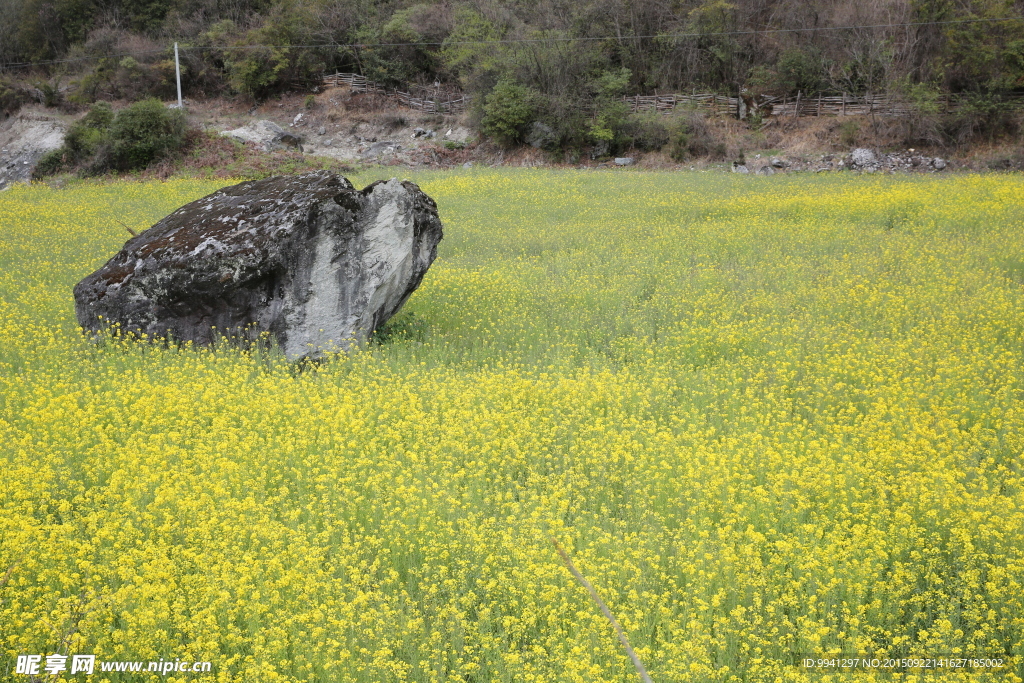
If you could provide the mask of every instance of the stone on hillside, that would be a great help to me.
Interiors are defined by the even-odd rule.
[[[946,168],[947,162],[941,158],[937,157],[932,160],[932,166],[937,170],[942,170]]]
[[[241,128],[221,132],[222,135],[244,142],[249,142],[254,144],[263,151],[270,151],[287,147],[301,149],[302,137],[289,133],[273,122],[268,120],[261,120],[249,124]]]
[[[877,163],[877,158],[872,150],[865,148],[856,148],[851,153],[851,161],[854,166],[861,167],[865,167],[873,165]]]
[[[550,149],[555,146],[558,141],[558,135],[554,129],[542,122],[534,120],[526,136],[525,141],[534,148],[541,149]]]
[[[620,158],[615,158],[614,161],[615,165],[622,166],[629,166],[634,164],[634,158],[630,157],[622,157]]]
[[[182,207],[129,241],[108,263],[75,286],[76,314],[82,327],[93,332],[117,324],[121,330],[207,345],[226,335],[252,342],[265,333],[274,338],[289,358],[317,357],[327,352],[345,350],[355,341],[362,341],[397,312],[418,285],[435,257],[442,230],[435,203],[410,181],[379,181],[358,192],[347,179],[325,170],[302,175],[276,177],[234,185]]]
[[[368,147],[362,154],[363,158],[370,159],[389,154],[394,154],[402,150],[402,146],[396,142],[385,140],[386,141],[375,142]]]

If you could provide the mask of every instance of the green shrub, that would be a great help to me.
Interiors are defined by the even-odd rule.
[[[43,95],[43,105],[49,108],[57,107],[61,103],[62,97],[58,84],[46,82],[38,83],[38,88]]]
[[[726,147],[724,142],[716,140],[704,116],[696,112],[691,112],[676,120],[670,134],[669,153],[673,160],[680,162],[693,157],[709,157],[713,159],[723,159],[726,154]]]
[[[103,102],[99,102],[93,106],[90,110],[78,123],[93,129],[101,130],[105,130],[109,128],[114,119],[114,113],[109,103]]]
[[[67,157],[65,148],[54,149],[44,154],[37,163],[33,171],[33,177],[39,179],[56,174],[66,167],[67,163]]]
[[[18,111],[22,105],[32,101],[27,91],[18,84],[3,77],[0,77],[0,114],[8,116]]]
[[[792,94],[799,92],[806,94],[815,92],[824,87],[825,77],[825,69],[820,55],[813,51],[805,51],[798,48],[791,48],[782,53],[776,66],[777,80],[777,86],[781,91]]]
[[[626,142],[626,146],[642,151],[655,151],[661,149],[671,141],[671,133],[662,116],[655,111],[629,116],[624,123],[622,130],[622,136]]]
[[[94,157],[108,140],[110,127],[115,115],[109,104],[102,102],[94,105],[88,113],[69,127],[62,146],[44,155],[37,164],[34,173],[34,177],[41,178],[70,169]]]
[[[521,142],[527,126],[536,116],[536,96],[529,88],[509,80],[501,80],[485,98],[484,115],[480,123],[482,132],[502,144],[508,146]]]
[[[590,142],[595,144],[596,148],[602,150],[607,149],[608,153],[616,153],[628,147],[632,144],[636,126],[631,126],[630,106],[622,100],[621,96],[627,90],[631,75],[630,70],[625,68],[613,71],[604,71],[591,83],[596,111],[594,117],[589,126],[588,137]]]
[[[109,165],[116,170],[133,170],[143,168],[170,152],[177,150],[184,144],[187,127],[183,111],[167,109],[159,100],[149,99],[131,105],[117,113],[110,126]]]
[[[282,87],[282,74],[288,66],[288,56],[286,48],[256,48],[249,50],[240,50],[226,62],[235,89],[259,101],[265,98],[273,91]]]

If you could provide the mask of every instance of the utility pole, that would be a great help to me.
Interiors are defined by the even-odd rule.
[[[175,62],[178,106],[179,110],[183,108],[182,96],[181,91],[179,57],[178,48],[178,44],[176,41],[174,44]]]

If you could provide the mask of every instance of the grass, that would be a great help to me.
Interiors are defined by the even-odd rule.
[[[129,173],[109,172],[101,179],[108,182],[122,180],[164,180],[188,177],[224,181],[232,179],[257,179],[279,174],[303,173],[319,169],[326,169],[345,174],[353,173],[353,166],[328,157],[313,157],[298,151],[284,149],[265,152],[252,146],[226,137],[216,132],[189,129],[183,148],[152,164],[144,170]],[[50,186],[73,184],[81,174],[80,168],[72,172],[67,172],[45,179]]]
[[[0,668],[20,654],[93,653],[101,660],[210,660],[217,681],[633,681],[637,675],[611,626],[551,549],[555,537],[615,615],[654,681],[839,681],[850,675],[807,672],[792,664],[804,655],[926,656],[954,653],[1018,657],[1000,673],[949,672],[942,680],[1020,681],[1024,639],[1024,435],[1022,179],[1018,176],[884,177],[473,170],[412,175],[439,204],[446,232],[437,261],[403,311],[364,350],[300,372],[275,355],[86,341],[77,332],[70,288],[114,253],[128,236],[118,220],[137,230],[224,183],[211,180],[17,187],[0,195],[0,543]],[[857,680],[923,680],[932,673],[874,670]],[[80,680],[147,681],[145,674]]]

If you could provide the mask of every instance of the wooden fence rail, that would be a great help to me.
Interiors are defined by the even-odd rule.
[[[912,114],[914,110],[911,104],[894,96],[885,95],[865,96],[813,94],[809,96],[799,92],[796,96],[778,97],[765,97],[758,102],[759,109],[774,118],[828,116],[871,115],[893,117],[900,117]],[[714,116],[728,116],[739,117],[741,110],[741,98],[711,94],[694,93],[689,95],[672,94],[666,95],[623,97],[624,102],[631,104],[634,112],[653,111],[668,112],[680,107],[702,110]],[[1001,97],[999,106],[1014,109],[1024,107],[1024,93],[1011,93]],[[960,97],[944,95],[937,102],[939,110],[945,112],[955,111],[961,104]]]
[[[789,117],[872,115],[891,117],[907,116],[913,113],[911,105],[899,98],[887,95],[866,96],[811,94],[799,93],[795,96],[761,98],[757,105],[762,114],[776,118]],[[355,93],[374,93],[397,99],[402,105],[429,113],[460,113],[466,110],[469,98],[460,91],[438,85],[433,87],[407,84],[407,91],[385,87],[357,74],[337,73],[325,77],[324,86],[347,86]],[[733,96],[695,92],[690,94],[640,95],[622,97],[623,101],[630,105],[633,112],[655,111],[660,113],[671,112],[678,108],[691,108],[716,116],[739,117],[743,108],[743,99]],[[1024,108],[1024,93],[1011,93],[1002,98],[1001,105],[1010,108]],[[937,103],[941,111],[950,112],[960,107],[959,97],[944,95]]]
[[[346,85],[355,93],[373,93],[395,98],[404,106],[429,113],[460,113],[466,110],[467,98],[463,93],[446,88],[411,85],[407,85],[407,91],[384,87],[357,74],[345,73],[338,73],[325,77],[325,85],[332,86]]]

